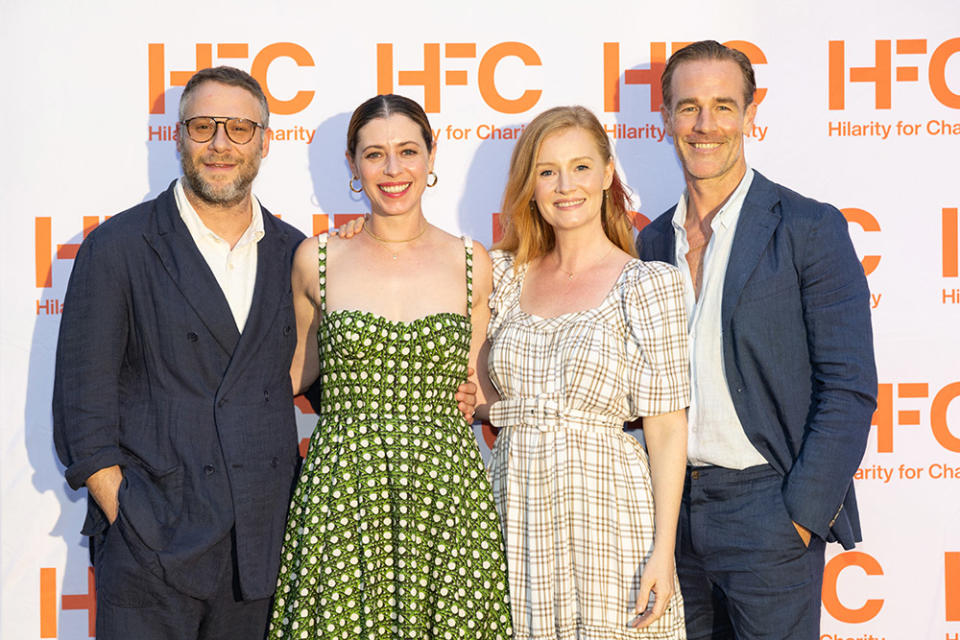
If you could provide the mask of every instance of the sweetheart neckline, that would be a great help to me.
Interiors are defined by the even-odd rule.
[[[322,321],[334,314],[358,314],[374,320],[381,321],[391,325],[412,326],[435,318],[442,317],[451,316],[469,321],[469,317],[460,313],[449,311],[434,312],[409,321],[399,320],[393,320],[379,314],[368,311],[356,309],[345,309],[337,309],[325,312]]]

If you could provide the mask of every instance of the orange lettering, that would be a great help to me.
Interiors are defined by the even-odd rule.
[[[291,58],[299,67],[314,66],[314,62],[309,52],[299,45],[287,42],[269,44],[255,57],[251,66],[251,75],[257,79],[267,99],[271,113],[286,115],[301,111],[309,105],[314,96],[315,91],[298,91],[290,100],[281,100],[272,95],[268,87],[267,76],[269,67],[277,58],[284,57]]]
[[[960,255],[958,255],[958,219],[958,208],[943,208],[942,213],[942,242],[943,246],[942,251],[942,273],[943,277],[958,277],[958,267],[960,267]]]
[[[893,451],[893,385],[889,383],[878,384],[877,407],[872,417],[871,424],[877,426],[877,450],[881,453],[889,453]]]
[[[56,595],[57,586],[56,581],[56,568],[40,568],[40,638],[57,638],[57,618]]]
[[[931,56],[928,70],[930,86],[935,98],[945,106],[956,109],[960,109],[960,93],[952,92],[946,82],[946,68],[948,61],[952,55],[960,51],[960,38],[952,38],[939,45]]]
[[[628,211],[627,214],[630,219],[632,224],[637,231],[641,231],[646,226],[650,223],[650,219],[642,213],[634,211]]]
[[[96,594],[94,569],[89,566],[87,575],[88,581],[88,591],[86,594],[72,595],[62,595],[61,600],[62,609],[67,610],[87,610],[88,614],[88,633],[89,637],[95,637],[96,605]]]
[[[881,229],[879,223],[873,215],[863,209],[855,208],[845,208],[841,210],[848,223],[853,223],[859,225],[864,231],[871,232],[879,232]],[[869,275],[877,268],[881,257],[877,255],[867,255],[862,258],[862,265],[866,276]]]
[[[52,244],[51,217],[35,217],[35,282],[37,288],[49,288],[53,286],[52,281]]]
[[[754,66],[761,64],[766,64],[767,60],[762,50],[754,44],[743,40],[732,40],[724,43],[727,47],[738,50],[746,56]],[[765,88],[756,88],[754,94],[754,103],[759,105],[764,99],[768,90]]]
[[[947,552],[944,559],[945,587],[945,597],[946,621],[951,622],[955,622],[960,621],[960,552]]]
[[[960,395],[960,382],[954,382],[941,389],[934,398],[931,407],[931,427],[934,437],[941,446],[953,452],[960,453],[960,438],[952,434],[947,423],[947,413],[950,403]]]
[[[884,603],[884,599],[869,599],[858,609],[849,608],[840,602],[837,592],[837,584],[840,573],[846,568],[852,565],[860,567],[868,576],[883,575],[882,566],[871,556],[863,552],[850,551],[836,556],[827,563],[824,570],[822,593],[822,601],[829,615],[841,622],[850,623],[861,623],[871,620],[880,612]]]
[[[535,106],[543,91],[529,89],[524,91],[519,98],[513,99],[504,98],[497,89],[495,83],[495,72],[499,63],[503,58],[512,56],[520,58],[523,63],[528,66],[538,66],[542,64],[538,53],[527,45],[519,42],[504,42],[493,46],[482,56],[478,70],[478,82],[481,95],[485,102],[492,108],[500,112],[513,114],[527,111]]]

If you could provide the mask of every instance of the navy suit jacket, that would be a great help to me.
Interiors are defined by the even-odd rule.
[[[120,518],[114,523],[140,563],[181,592],[201,598],[211,595],[223,565],[230,565],[231,529],[235,534],[241,588],[244,599],[269,598],[275,587],[288,502],[299,459],[289,368],[296,338],[290,281],[291,256],[304,235],[263,209],[264,235],[258,243],[256,282],[250,312],[241,335],[224,295],[181,218],[171,186],[158,197],[110,218],[86,237],[78,252],[65,297],[57,353],[53,404],[55,444],[71,487],[80,488],[94,471],[120,464],[124,477],[119,493]],[[109,524],[94,500],[89,499],[84,535],[101,535]]]
[[[733,403],[748,438],[774,469],[784,475],[783,497],[792,519],[828,541],[838,540],[847,550],[862,538],[852,479],[863,457],[876,400],[877,384],[866,278],[850,240],[846,220],[836,208],[798,195],[756,172],[740,213],[724,283],[721,313],[724,371]],[[674,207],[644,228],[637,241],[641,259],[675,263]]]

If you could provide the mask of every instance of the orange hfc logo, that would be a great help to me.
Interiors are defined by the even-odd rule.
[[[956,278],[960,272],[960,247],[958,247],[958,239],[960,228],[958,221],[958,207],[943,207],[942,212],[942,277]]]
[[[48,216],[35,217],[35,286],[40,289],[50,289],[54,287],[54,265],[56,260],[74,260],[80,247],[80,243],[53,244],[52,218]],[[60,315],[63,311],[62,300],[44,297],[36,302],[36,315]],[[82,216],[82,235],[84,239],[95,228],[100,224],[101,220],[98,216]],[[105,215],[104,220],[110,217]]]
[[[274,114],[288,115],[302,111],[309,105],[316,93],[311,90],[299,90],[291,97],[278,97],[271,92],[268,80],[268,71],[273,62],[281,58],[290,58],[298,67],[314,67],[315,63],[310,53],[300,45],[287,42],[279,42],[268,45],[252,56],[249,72],[260,84],[268,101],[270,112]],[[166,112],[165,91],[172,86],[184,86],[195,72],[214,65],[213,48],[212,43],[199,43],[195,45],[195,68],[188,70],[167,70],[165,59],[165,45],[161,43],[149,43],[148,51],[149,114],[161,114]],[[216,57],[218,62],[244,60],[251,58],[248,43],[218,43]]]
[[[94,569],[90,566],[87,571],[87,594],[62,594],[58,603],[57,592],[57,570],[53,568],[40,568],[40,639],[58,638],[58,610],[81,610],[86,612],[87,631],[88,637],[95,637],[96,597]]]
[[[864,232],[880,232],[881,228],[876,218],[869,212],[865,210],[857,208],[844,208],[841,211],[848,223],[855,224],[861,228]],[[866,276],[868,276],[875,271],[881,260],[881,256],[877,255],[866,255],[860,260]]]
[[[926,80],[933,95],[944,106],[960,110],[960,87],[950,87],[947,82],[946,70],[951,57],[960,51],[960,38],[952,38],[936,46],[923,39],[876,40],[874,44],[874,66],[847,66],[846,41],[829,41],[829,110],[841,110],[845,108],[848,83],[873,84],[875,109],[890,109],[892,101],[892,86],[894,81],[901,83],[920,82],[922,65],[926,62]],[[927,56],[929,49],[934,50]]]
[[[878,385],[877,408],[872,418],[871,424],[877,427],[877,452],[882,453],[892,453],[894,449],[894,427],[921,426],[921,410],[913,408],[899,409],[900,400],[906,401],[932,398],[929,409],[929,426],[934,437],[940,446],[951,452],[960,453],[960,437],[952,432],[947,420],[951,403],[960,396],[960,382],[953,382],[932,393],[929,383],[882,383]]]
[[[822,602],[827,613],[840,622],[855,624],[865,623],[875,618],[880,612],[886,602],[881,598],[867,598],[860,603],[843,602],[840,598],[837,586],[841,573],[851,567],[855,567],[868,576],[884,576],[884,570],[879,561],[871,555],[863,552],[852,551],[839,554],[826,563],[822,586]],[[944,620],[948,622],[960,622],[960,552],[945,552],[943,569],[944,601]]]
[[[623,75],[623,83],[627,85],[648,85],[650,89],[650,112],[658,112],[662,105],[661,77],[668,58],[666,42],[650,42],[649,69],[621,69],[620,60],[620,42],[605,42],[603,48],[603,100],[605,112],[620,112],[620,76]],[[723,43],[745,54],[753,65],[765,64],[767,60],[762,50],[754,44],[744,40],[734,40]],[[762,102],[767,92],[767,88],[758,88],[754,95],[754,100],[758,105]],[[691,42],[673,42],[670,47],[671,55]]]
[[[476,82],[481,97],[488,106],[501,113],[514,114],[528,111],[536,105],[542,94],[542,89],[527,88],[517,94],[505,95],[497,85],[496,74],[499,65],[505,58],[517,58],[526,67],[541,66],[541,58],[533,48],[521,42],[501,42],[480,53],[475,42],[444,43],[441,54],[441,43],[426,43],[422,45],[422,69],[397,69],[395,48],[393,43],[377,43],[377,93],[384,94],[394,92],[394,83],[403,86],[422,86],[424,93],[423,106],[427,113],[438,113],[441,109],[441,90],[443,86],[467,86],[470,82],[469,70],[461,68],[447,69],[440,63],[452,60],[463,61],[480,59],[476,66]]]

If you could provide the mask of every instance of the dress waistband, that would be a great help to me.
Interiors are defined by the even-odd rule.
[[[558,430],[569,427],[578,430],[609,431],[622,433],[624,421],[608,414],[591,411],[565,407],[557,400],[547,397],[526,397],[502,400],[492,405],[490,412],[490,423],[497,427],[533,427],[545,432]]]

